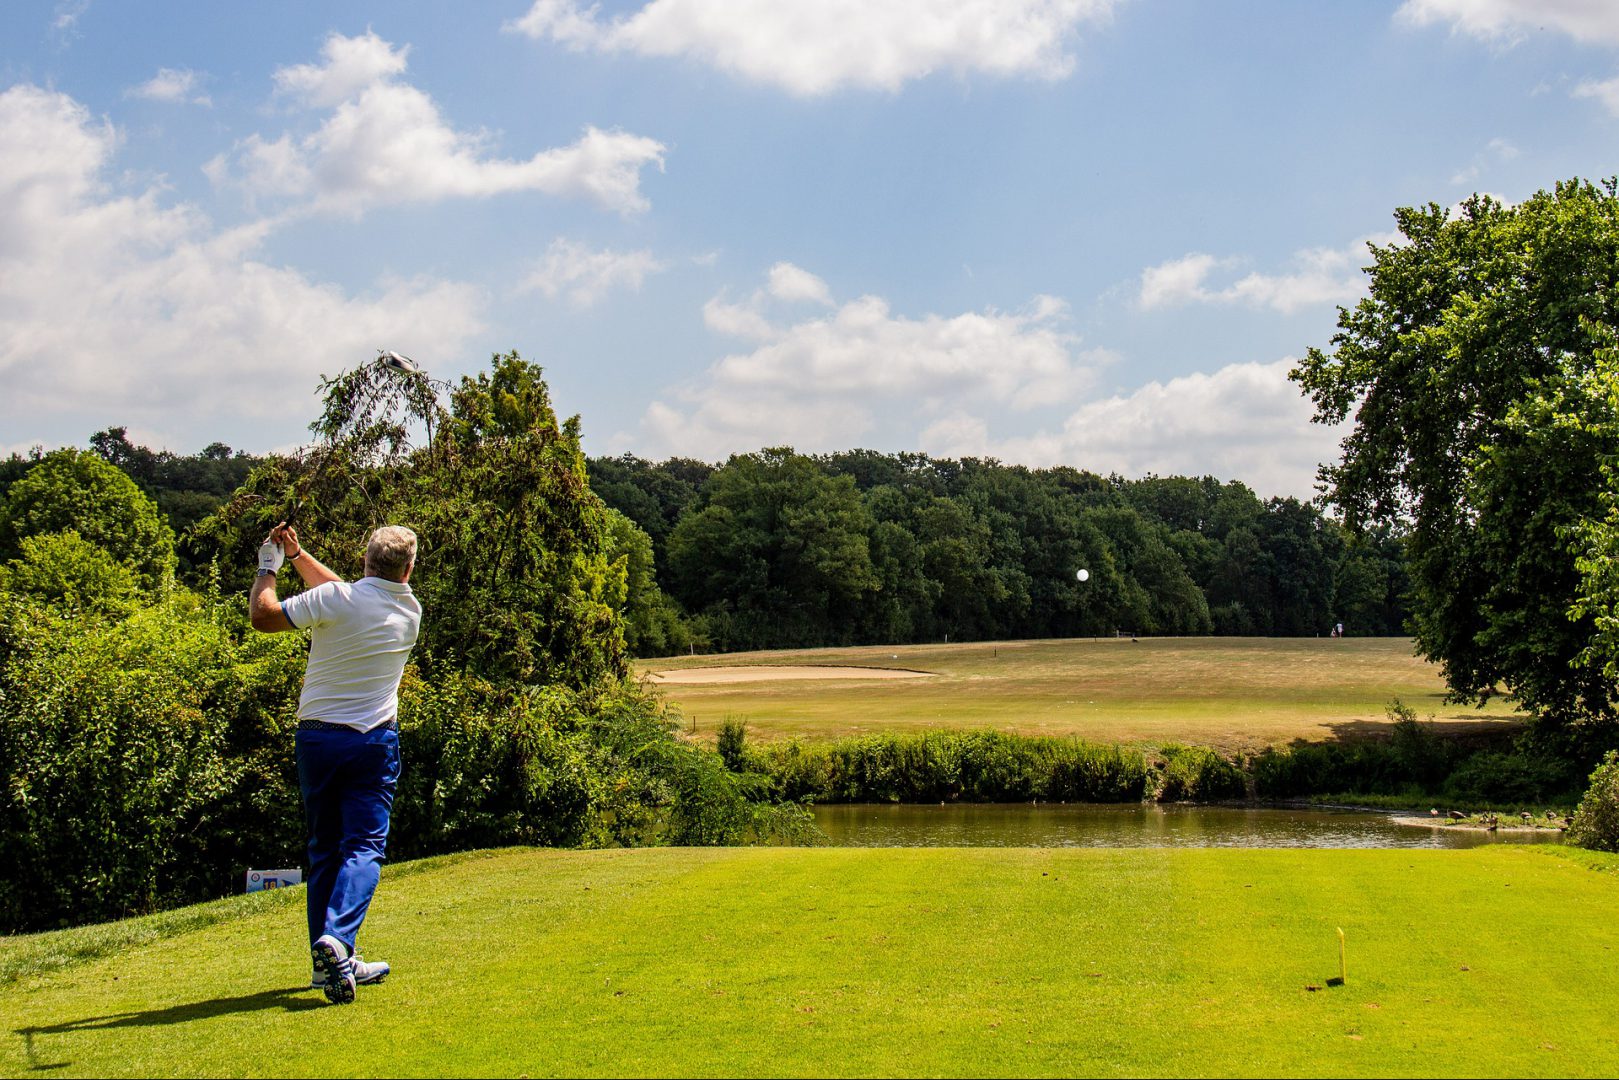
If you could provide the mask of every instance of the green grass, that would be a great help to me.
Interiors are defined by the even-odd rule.
[[[0,936],[0,986],[105,956],[115,955],[136,946],[166,940],[229,921],[291,905],[302,911],[303,890],[268,890],[133,918],[53,932]],[[417,860],[390,869],[391,878],[406,877],[464,860],[488,857],[492,852],[470,852]]]
[[[809,681],[667,686],[664,691],[702,735],[711,739],[726,716],[744,719],[754,739],[842,737],[881,731],[990,727],[1030,735],[1071,735],[1102,743],[1156,744],[1179,742],[1233,752],[1289,742],[1386,732],[1386,706],[1395,697],[1454,732],[1495,729],[1517,724],[1519,716],[1498,700],[1484,708],[1444,704],[1444,686],[1437,667],[1415,656],[1409,639],[1142,638],[1141,642],[1084,639],[778,651],[642,661],[643,672],[712,666],[800,665],[901,667],[937,672],[936,678],[881,681]]]
[[[309,975],[298,905],[234,900],[235,914],[13,982],[4,989],[5,1075],[568,1075],[1612,1075],[1619,1067],[1612,1025],[1619,1008],[1618,874],[1619,858],[1498,847],[1467,851],[900,849],[661,849],[595,852],[511,850],[386,876],[362,948],[395,964],[396,976],[345,1009],[301,988]],[[1349,984],[1325,989],[1338,967],[1336,927],[1348,934]]]

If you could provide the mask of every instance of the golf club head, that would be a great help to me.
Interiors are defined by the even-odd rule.
[[[378,364],[399,373],[414,373],[419,371],[420,367],[414,360],[391,350],[379,350]]]

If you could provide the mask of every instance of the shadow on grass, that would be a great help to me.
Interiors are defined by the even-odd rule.
[[[41,1071],[71,1068],[72,1062],[41,1062],[36,1044],[36,1036],[132,1027],[166,1026],[234,1014],[276,1009],[288,1012],[299,1012],[327,1007],[326,1003],[310,995],[308,988],[300,986],[225,998],[219,998],[144,1011],[117,1013],[68,1021],[57,1024],[17,1029],[15,1033],[23,1037],[30,1069]]]
[[[1438,723],[1436,733],[1439,738],[1475,749],[1507,749],[1514,738],[1524,730],[1525,722],[1522,717],[1484,714],[1461,714]],[[1322,725],[1330,734],[1329,739],[1299,737],[1289,740],[1288,747],[1319,745],[1325,741],[1337,741],[1347,743],[1362,741],[1386,741],[1395,730],[1393,721],[1357,719],[1331,722]]]

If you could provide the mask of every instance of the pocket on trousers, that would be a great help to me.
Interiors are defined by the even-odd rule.
[[[386,753],[383,769],[383,775],[384,783],[390,787],[396,785],[401,773],[402,762],[398,737],[396,732],[389,731],[382,743]]]

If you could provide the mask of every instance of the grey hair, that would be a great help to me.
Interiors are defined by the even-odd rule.
[[[384,526],[375,530],[370,536],[365,557],[365,566],[368,574],[396,581],[402,580],[415,560],[417,549],[417,536],[411,529],[401,526]]]

